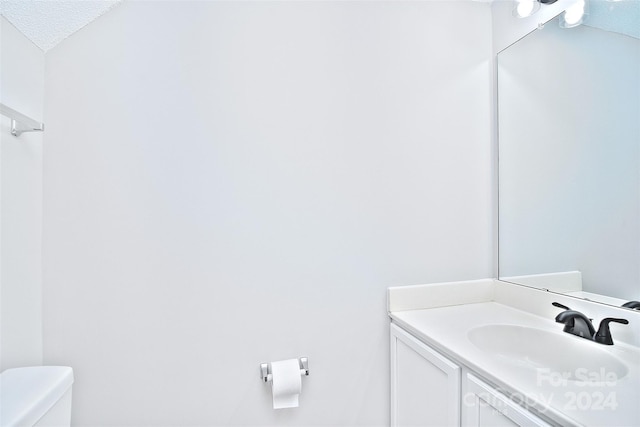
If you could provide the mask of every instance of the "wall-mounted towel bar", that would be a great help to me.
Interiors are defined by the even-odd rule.
[[[11,135],[18,136],[24,132],[43,131],[44,129],[44,124],[28,117],[21,113],[1,103],[0,104],[0,114],[1,114],[11,119]]]

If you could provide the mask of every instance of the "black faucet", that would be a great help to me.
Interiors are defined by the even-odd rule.
[[[630,301],[622,305],[622,307],[627,308],[633,309],[640,310],[640,301]]]
[[[559,323],[563,323],[565,325],[563,331],[583,338],[592,339],[596,332],[591,320],[582,313],[574,310],[565,310],[556,316],[555,321]]]
[[[628,320],[619,318],[606,318],[601,321],[598,331],[596,332],[591,319],[587,318],[583,313],[573,310],[568,307],[554,301],[553,305],[566,310],[556,316],[555,321],[565,325],[563,331],[584,338],[589,339],[602,344],[609,345],[613,345],[613,341],[609,327],[609,323],[614,322],[624,324],[629,324]]]

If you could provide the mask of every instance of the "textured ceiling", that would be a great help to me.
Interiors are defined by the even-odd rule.
[[[121,0],[0,0],[0,13],[31,41],[45,52],[121,2]]]
[[[0,0],[0,13],[37,46],[45,52],[89,23],[119,4],[123,0]],[[590,0],[590,10],[584,23],[592,26],[640,38],[640,27],[637,23],[640,19],[640,0],[609,1],[597,0]],[[479,1],[490,2],[493,0],[474,0]]]

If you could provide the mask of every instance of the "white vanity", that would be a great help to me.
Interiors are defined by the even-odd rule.
[[[388,288],[391,345],[391,425],[484,426],[560,426],[640,426],[640,312],[612,307],[490,279],[474,281]],[[563,332],[563,326],[553,320],[563,309],[552,306],[551,302],[558,302],[587,314],[596,326],[603,317],[626,317],[629,325],[611,324],[614,345],[604,345]]]

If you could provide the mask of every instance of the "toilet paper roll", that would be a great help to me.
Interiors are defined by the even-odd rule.
[[[298,359],[290,359],[271,363],[273,403],[273,408],[276,409],[298,407],[299,403],[299,395],[301,391],[301,374]]]

